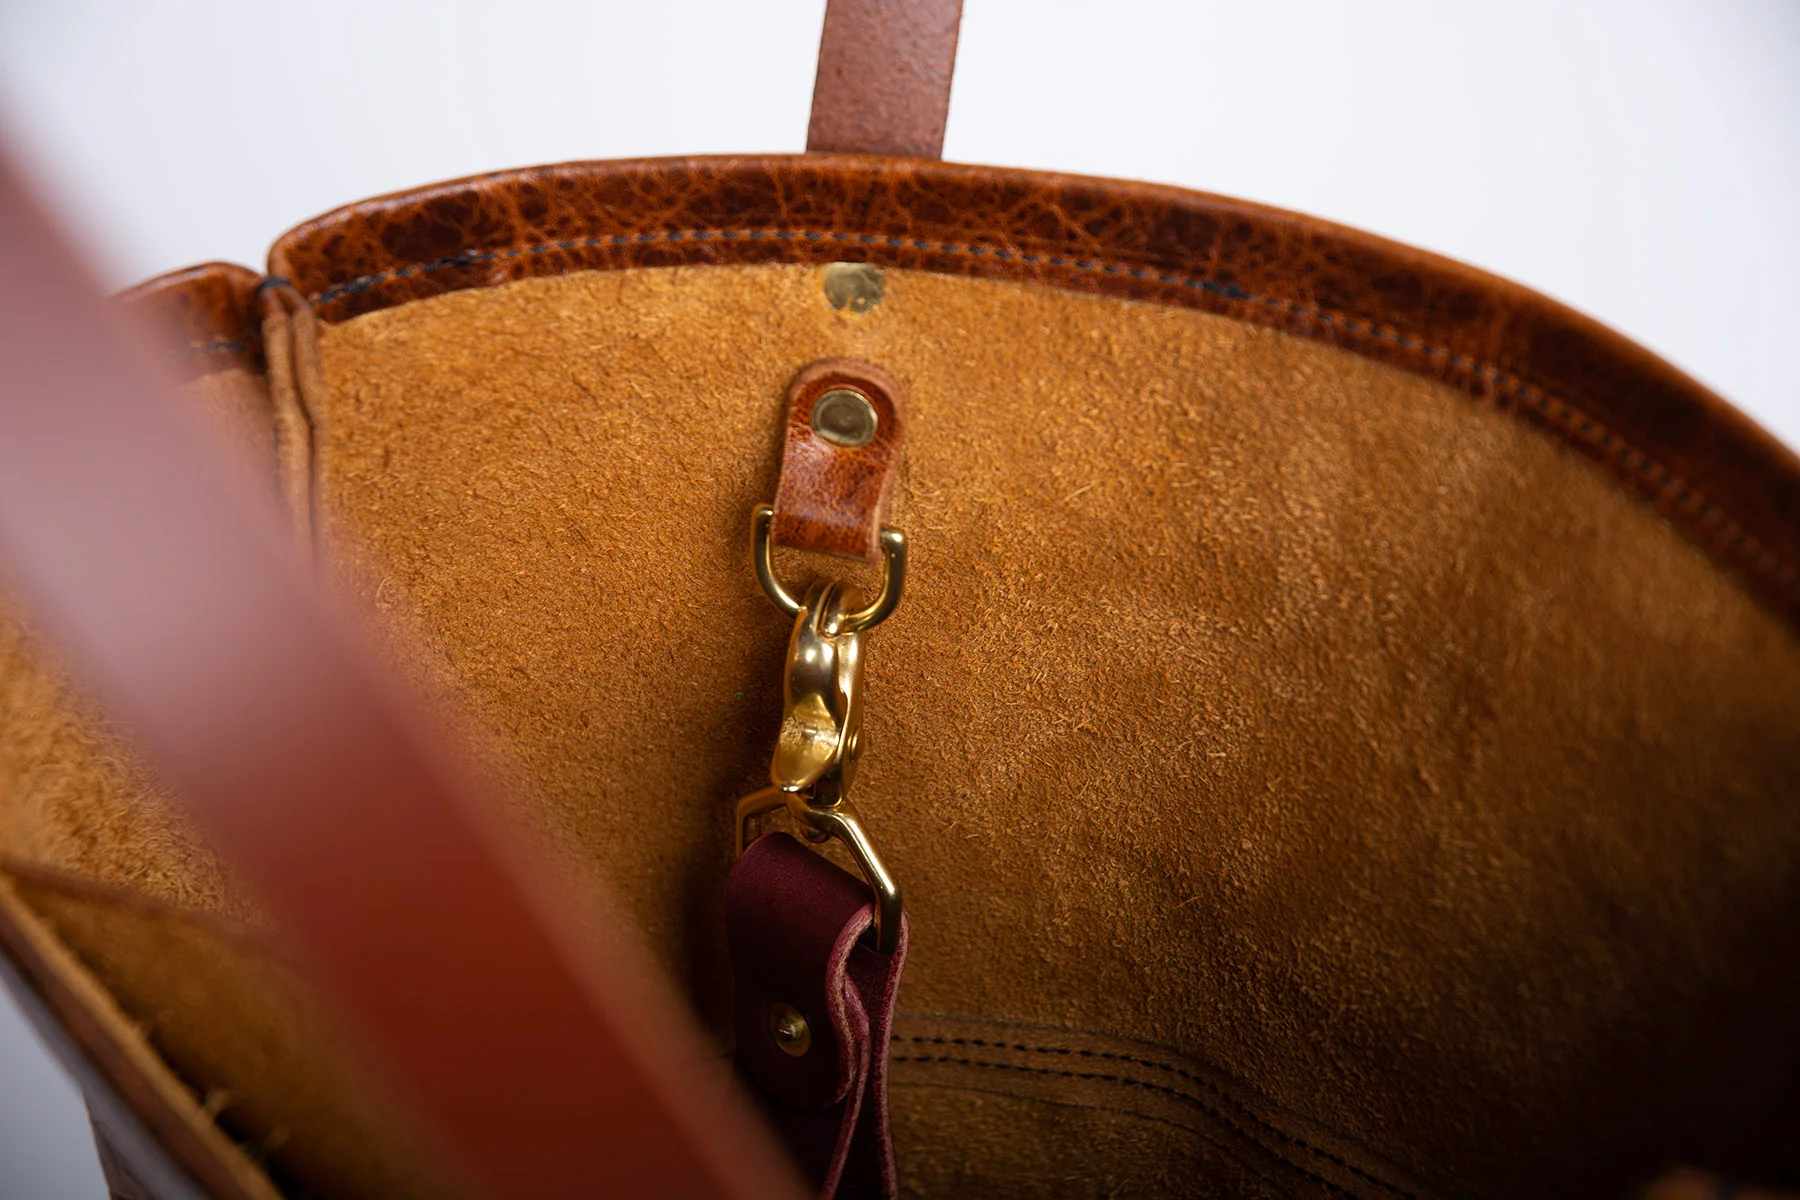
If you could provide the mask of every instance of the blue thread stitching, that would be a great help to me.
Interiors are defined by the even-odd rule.
[[[179,356],[183,360],[217,354],[243,354],[248,352],[248,347],[242,340],[228,340],[220,339],[213,342],[186,347]]]
[[[1233,283],[1061,257],[1006,251],[995,247],[833,231],[723,230],[610,235],[543,243],[502,252],[468,251],[450,257],[358,277],[312,296],[315,307],[370,290],[388,280],[548,252],[717,237],[724,239],[832,241],[980,257],[987,254],[1057,267],[1130,276],[1262,306],[1292,316],[1301,317],[1435,356],[1494,388],[1512,394],[1559,423],[1582,434],[1611,457],[1630,460],[1636,449],[1532,384],[1450,350],[1420,342],[1394,330],[1288,300],[1257,295]],[[1752,555],[1751,561],[1791,596],[1800,596],[1800,572],[1778,561],[1772,552],[1710,502],[1668,474],[1659,464],[1649,464],[1650,470],[1634,467],[1642,475],[1648,473],[1665,494],[1679,491],[1694,497],[1703,517],[1720,531],[1730,549]]]
[[[325,305],[349,295],[365,292],[385,282],[455,267],[465,267],[553,251],[570,252],[607,246],[720,239],[831,241],[965,255],[1056,266],[1154,281],[1173,286],[1181,286],[1233,299],[1287,307],[1296,313],[1309,312],[1302,306],[1257,296],[1234,284],[1088,260],[1041,255],[978,244],[935,242],[891,236],[811,230],[697,230],[603,236],[562,240],[499,251],[469,251],[430,262],[409,265],[359,277],[316,294],[310,301],[315,305]]]

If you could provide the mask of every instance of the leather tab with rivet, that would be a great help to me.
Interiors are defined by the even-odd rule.
[[[825,359],[804,367],[790,386],[782,463],[774,505],[772,536],[774,544],[791,549],[817,551],[872,562],[881,558],[880,535],[901,453],[904,430],[904,403],[899,385],[881,369],[849,359]]]

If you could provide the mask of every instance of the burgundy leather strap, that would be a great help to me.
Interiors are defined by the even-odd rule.
[[[347,1024],[477,1195],[535,1197],[607,1194],[746,1198],[792,1194],[797,1185],[747,1111],[705,1083],[703,1045],[679,1024],[680,1006],[621,943],[596,949],[573,941],[490,824],[494,807],[472,792],[395,698],[352,630],[296,563],[271,504],[154,376],[148,351],[132,353],[56,233],[0,155],[0,558],[6,578],[84,681],[126,726],[259,898],[300,964],[348,1018]]]
[[[873,921],[868,886],[784,834],[769,834],[752,844],[734,867],[725,894],[727,933],[736,981],[734,1016],[738,1067],[823,1199],[897,1196],[898,1176],[892,1141],[887,1079],[893,1012],[909,935],[903,917],[898,948],[892,956],[878,955],[860,940]],[[810,1047],[797,1057],[784,1049],[775,1034],[773,1017],[778,1004],[798,1009],[810,1032]]]
[[[828,0],[807,143],[808,151],[851,153],[936,159],[941,158],[962,4],[960,0]]]

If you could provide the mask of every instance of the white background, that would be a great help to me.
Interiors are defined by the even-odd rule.
[[[1800,443],[1800,390],[1791,361],[1800,302],[1800,0],[1260,0],[967,0],[946,158],[1164,181],[1295,208],[1460,258],[1534,286],[1619,328],[1715,387],[1791,444]],[[802,149],[823,0],[433,0],[315,0],[281,5],[240,0],[0,0],[0,119],[109,286],[214,257],[260,266],[266,246],[286,227],[342,202],[461,174],[565,159]],[[0,1197],[101,1197],[79,1099],[0,1000]]]

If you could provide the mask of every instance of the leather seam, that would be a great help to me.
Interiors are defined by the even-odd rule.
[[[317,536],[317,423],[313,414],[318,411],[325,386],[317,355],[315,317],[312,308],[284,278],[266,277],[255,289],[259,304],[266,307],[262,328],[275,440],[276,476],[298,547],[307,562],[316,566],[320,551]]]
[[[1668,498],[1716,531],[1730,551],[1744,554],[1746,563],[1791,601],[1800,601],[1800,570],[1784,562],[1700,491],[1605,426],[1535,385],[1495,366],[1370,321],[1298,302],[1253,293],[1232,283],[1111,262],[988,246],[881,235],[815,230],[701,229],[632,234],[601,235],[492,250],[467,250],[445,258],[356,277],[307,297],[316,308],[388,281],[548,253],[691,241],[825,241],[994,259],[1118,276],[1186,288],[1229,300],[1248,303],[1421,353],[1525,402],[1550,421],[1618,461],[1656,495]]]
[[[987,1069],[1014,1071],[1027,1074],[1104,1082],[1139,1088],[1190,1102],[1225,1125],[1247,1141],[1258,1146],[1308,1178],[1336,1193],[1357,1200],[1355,1193],[1264,1145],[1230,1117],[1197,1095],[1166,1085],[1108,1072],[1083,1072],[1066,1069],[990,1061],[976,1058],[926,1054],[892,1056],[892,1062],[968,1066]],[[1393,1190],[1392,1186],[1375,1180],[1380,1186]]]
[[[1417,1194],[1388,1182],[1349,1162],[1340,1156],[1287,1132],[1256,1113],[1219,1086],[1179,1066],[1125,1053],[1060,1046],[1046,1046],[992,1041],[984,1038],[911,1035],[905,1040],[916,1045],[948,1045],[1007,1050],[1042,1055],[1114,1061],[1166,1072],[1204,1089],[1283,1142],[1306,1151],[1387,1191],[1410,1200],[1420,1200]],[[1119,1076],[1077,1073],[1074,1077],[1121,1082],[1168,1093],[1192,1101],[1253,1142],[1259,1141],[1200,1097],[1166,1086]],[[893,1061],[918,1061],[895,1055]]]
[[[1120,1051],[1069,1049],[1069,1053],[1089,1057],[1105,1056],[1171,1071],[1191,1079],[1258,1123],[1269,1124],[1268,1119],[1258,1115],[1259,1106],[1297,1115],[1266,1099],[1248,1103],[1228,1085],[1217,1082],[1198,1072],[1173,1065],[1178,1061],[1201,1061],[1178,1046],[1123,1035],[1112,1029],[1076,1028],[1009,1019],[988,1014],[965,1014],[916,1011],[907,1013],[903,1019],[915,1022],[981,1023],[992,1028],[1009,1028],[1022,1031],[1018,1036],[1035,1038],[1031,1043],[990,1038],[961,1037],[960,1042],[948,1035],[908,1035],[913,1041],[927,1043],[975,1044],[985,1048],[1028,1050],[1036,1049],[1050,1053],[1063,1053],[1063,1047],[1042,1045],[1043,1041],[1055,1041],[1070,1035],[1087,1035],[1112,1041],[1133,1043],[1158,1057],[1147,1057]],[[1340,1143],[1351,1144],[1374,1159],[1386,1161],[1385,1156],[1375,1147],[1335,1129],[1331,1133]],[[1276,1128],[1276,1132],[1336,1162],[1330,1153],[1319,1149],[1303,1138]],[[1256,1095],[1253,1091],[1246,1090],[1245,1095]]]
[[[1106,1112],[1167,1126],[1199,1139],[1217,1151],[1236,1166],[1266,1183],[1279,1187],[1285,1180],[1276,1175],[1269,1164],[1253,1160],[1246,1152],[1247,1146],[1267,1151],[1260,1143],[1247,1139],[1235,1141],[1163,1116],[1113,1104],[1037,1096],[1032,1096],[1031,1101],[1087,1112]],[[919,1080],[894,1080],[893,1086],[898,1087],[996,1095],[1017,1099],[1019,1095],[1000,1086],[984,1087],[968,1082],[947,1083]],[[1269,1154],[1278,1164],[1289,1167],[1295,1166],[1279,1155]]]

